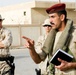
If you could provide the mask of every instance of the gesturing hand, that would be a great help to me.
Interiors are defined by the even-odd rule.
[[[31,39],[25,36],[22,36],[22,39],[23,37],[26,41],[25,45],[23,46],[29,49],[34,49],[34,40]]]

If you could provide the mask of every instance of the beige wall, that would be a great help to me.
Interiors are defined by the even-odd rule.
[[[27,24],[25,25],[2,25],[4,26],[10,30],[11,30],[13,38],[12,47],[18,47],[23,46],[25,42],[22,38],[23,35],[28,37],[35,41],[36,41],[41,34],[42,34],[42,30],[43,30],[41,26],[37,24],[38,25],[31,25]]]
[[[32,12],[31,18],[33,19],[31,19],[33,24],[39,23],[37,24],[42,24],[43,22],[47,17],[47,12],[46,14],[45,9],[44,9],[34,8],[36,9],[32,9],[31,13]]]
[[[22,38],[23,35],[28,37],[35,41],[36,42],[39,36],[45,33],[45,32],[44,28],[40,25],[37,24],[33,25],[26,24],[24,25],[2,25],[4,26],[10,30],[11,30],[13,38],[12,47],[18,47],[23,46],[25,42]]]
[[[23,3],[18,5],[14,5],[6,7],[0,8],[0,15],[1,13],[3,18],[4,16],[5,20],[3,21],[3,25],[4,25],[11,30],[13,37],[13,41],[12,46],[21,46],[24,44],[24,40],[20,37],[23,35],[27,36],[36,41],[38,38],[42,33],[42,31],[44,31],[41,27],[41,25],[46,18],[48,18],[48,15],[45,10],[47,10],[45,9],[49,7],[54,4],[55,4],[54,2],[50,3],[52,2],[31,2],[29,3]],[[67,8],[68,18],[73,19],[74,23],[75,25],[76,23],[76,11],[74,11],[75,7],[74,8],[74,4],[70,3],[70,4],[65,3],[67,4]],[[24,16],[23,12],[26,11],[26,16]]]
[[[5,24],[31,24],[31,13],[30,9],[28,9],[24,8],[26,9],[22,9],[14,10],[10,11],[10,10],[6,12],[1,12],[0,14],[1,14],[3,18],[5,18],[4,22],[2,23]],[[26,16],[24,16],[24,12],[27,11]],[[28,17],[28,15],[29,15],[29,16]]]
[[[0,8],[0,14],[2,14],[2,15],[5,19],[4,23],[2,24],[21,24],[19,25],[24,24],[42,24],[44,20],[48,17],[48,15],[45,10],[47,10],[45,9],[56,3],[58,2],[55,2],[51,1],[53,2],[47,1],[33,1],[31,2],[23,3],[15,5],[13,5],[5,7]],[[76,22],[76,17],[75,19],[76,14],[75,16],[76,11],[72,11],[75,9],[75,3],[66,3],[66,6],[68,10],[68,17],[72,19],[73,19],[74,23],[76,23],[75,20]],[[23,15],[23,12],[26,11],[26,16]]]
[[[75,11],[71,9],[72,10],[67,10],[68,18],[72,19],[74,22],[75,25],[76,23],[76,11]]]

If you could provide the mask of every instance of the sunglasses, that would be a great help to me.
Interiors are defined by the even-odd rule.
[[[0,19],[1,22],[3,20],[1,19]]]
[[[51,27],[51,25],[45,25],[42,27]]]

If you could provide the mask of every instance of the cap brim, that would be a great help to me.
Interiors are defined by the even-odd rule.
[[[2,20],[6,20],[4,19],[0,19],[0,20],[4,21]]]

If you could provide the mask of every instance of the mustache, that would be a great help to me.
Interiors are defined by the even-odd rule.
[[[50,24],[55,25],[53,22],[50,22]]]

